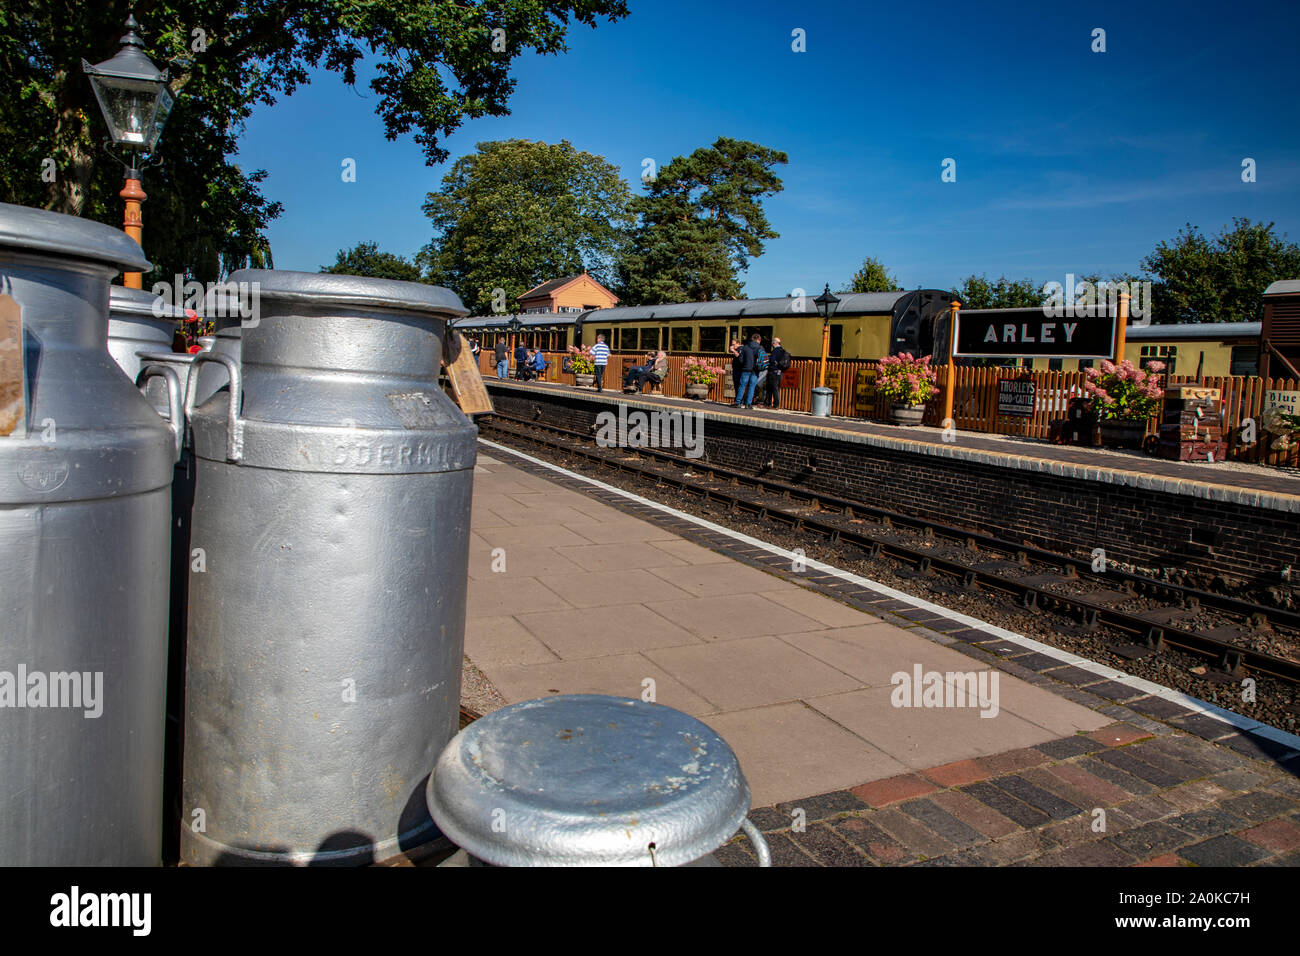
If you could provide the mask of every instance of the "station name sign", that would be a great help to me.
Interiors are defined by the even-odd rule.
[[[1115,318],[1104,313],[1094,316],[1080,314],[1055,317],[1040,307],[990,310],[958,310],[955,355],[965,357],[1030,357],[1100,359],[1112,358],[1114,352]]]

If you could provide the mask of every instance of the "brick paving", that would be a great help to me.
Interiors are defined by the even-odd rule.
[[[752,817],[780,848],[773,865],[792,866],[1263,866],[1300,864],[1300,789],[1291,773],[1269,760],[1250,760],[1195,736],[1176,731],[1157,736],[1122,721],[1089,734],[1079,734],[988,758],[959,761],[925,771],[871,782],[847,791],[755,810]],[[743,835],[730,842],[718,858],[726,865],[753,866],[757,862]],[[1131,781],[1131,788],[1090,771],[1122,766],[1115,779]],[[802,827],[792,822],[802,809]]]

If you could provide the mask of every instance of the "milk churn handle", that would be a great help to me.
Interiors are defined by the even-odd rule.
[[[174,369],[163,364],[151,364],[143,367],[136,379],[136,386],[143,392],[145,382],[151,378],[160,377],[166,380],[169,419],[168,423],[173,435],[175,461],[179,461],[183,450],[186,424],[180,381]]]
[[[197,393],[198,369],[202,362],[218,362],[227,369],[229,380],[229,397],[227,431],[227,460],[234,462],[242,461],[243,455],[243,420],[240,416],[242,408],[242,379],[239,364],[230,356],[205,350],[196,354],[188,375],[185,394],[185,416],[187,421],[192,419]]]
[[[771,858],[770,851],[765,839],[760,831],[748,818],[744,818],[739,826],[749,839],[757,854],[759,867],[771,867]]]

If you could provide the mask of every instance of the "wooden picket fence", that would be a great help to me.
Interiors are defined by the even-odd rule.
[[[1064,418],[1071,397],[1085,396],[1085,372],[1041,371],[1012,368],[956,366],[953,417],[957,430],[1047,440],[1054,420]],[[1198,384],[1221,390],[1223,401],[1223,432],[1229,439],[1230,459],[1286,467],[1300,467],[1300,443],[1284,449],[1260,425],[1266,391],[1300,391],[1297,380],[1204,376]],[[834,360],[827,361],[827,385],[834,389],[830,414],[886,422],[890,420],[889,401],[868,385],[879,363],[874,360]],[[730,357],[709,353],[670,353],[669,374],[663,386],[666,396],[685,395],[685,360],[689,357],[703,358],[724,372],[710,390],[709,400],[721,403],[733,402]],[[814,359],[796,359],[784,380],[780,397],[781,408],[803,411],[811,410],[811,390],[817,383],[820,362]],[[1032,382],[1036,389],[1031,414],[1015,416],[998,413],[999,382],[1006,380]],[[620,391],[624,370],[645,360],[642,353],[612,352],[604,383],[607,390]],[[576,386],[575,376],[562,370],[565,352],[547,353],[546,381]],[[940,427],[942,410],[940,401],[930,402],[923,424]],[[489,379],[496,375],[490,351],[480,353],[480,368]],[[1241,442],[1243,427],[1253,419],[1256,441]],[[1196,376],[1170,376],[1169,384],[1197,382]],[[938,384],[942,392],[948,370],[938,367]],[[1149,423],[1148,434],[1156,432],[1155,418]]]

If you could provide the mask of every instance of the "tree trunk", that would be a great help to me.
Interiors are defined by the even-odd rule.
[[[58,105],[53,141],[55,154],[64,157],[54,181],[46,184],[46,209],[79,217],[85,208],[89,185],[94,172],[95,160],[93,144],[86,126],[86,109],[96,104],[86,104],[83,98],[77,103],[78,96],[69,96],[67,72],[63,72],[55,77]]]

